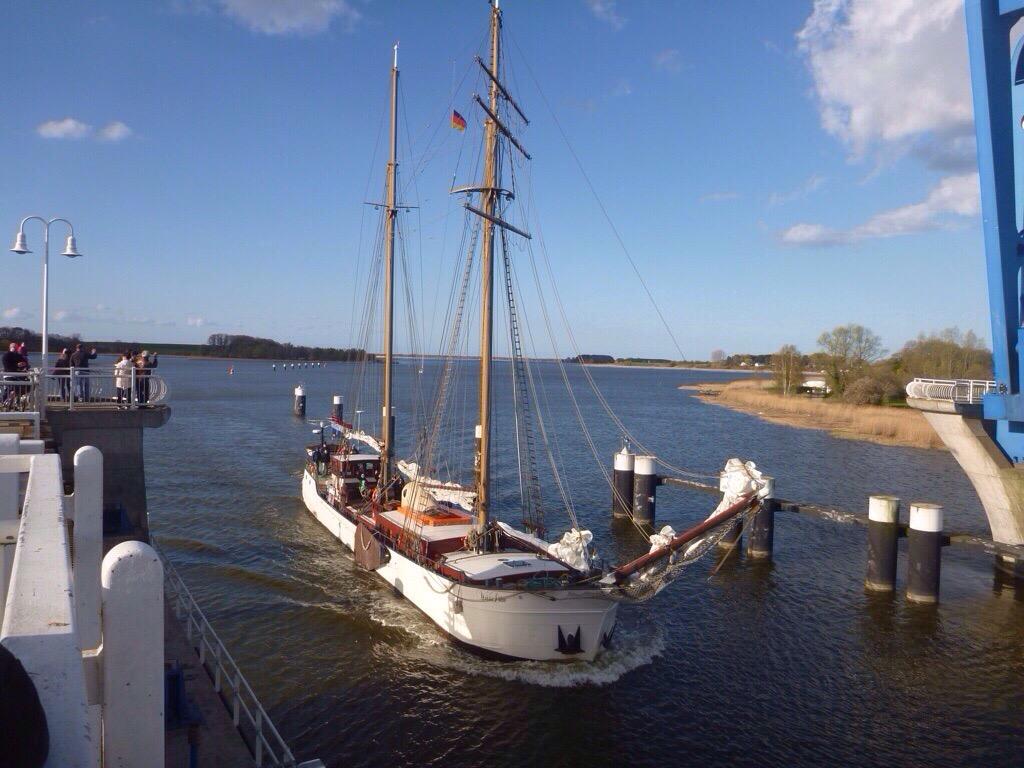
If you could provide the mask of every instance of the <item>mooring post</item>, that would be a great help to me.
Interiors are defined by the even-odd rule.
[[[868,525],[868,546],[867,571],[864,584],[867,590],[882,592],[891,592],[895,589],[899,530],[899,498],[887,495],[873,495],[869,498]]]
[[[659,480],[655,468],[655,457],[647,455],[636,455],[633,462],[634,470],[633,477],[633,506],[632,513],[634,521],[642,525],[653,525],[655,520],[656,490]]]
[[[298,417],[304,417],[306,412],[306,395],[304,386],[300,384],[294,388],[293,414]]]
[[[908,535],[908,555],[907,600],[924,603],[934,603],[938,601],[940,582],[940,571],[943,519],[943,510],[940,505],[927,503],[912,503],[910,509],[910,515]]]
[[[767,490],[756,513],[753,517],[748,529],[747,555],[753,559],[770,559],[772,555],[774,536],[774,518],[778,503],[774,498],[774,478],[763,477],[767,484]]]
[[[340,424],[343,420],[344,413],[343,398],[341,395],[334,395],[332,403],[331,418]]]
[[[615,454],[613,466],[612,511],[614,517],[630,517],[632,510],[634,491],[634,455],[629,452],[625,446],[621,451]]]

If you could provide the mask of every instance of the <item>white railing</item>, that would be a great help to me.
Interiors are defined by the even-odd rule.
[[[79,448],[74,457],[75,493],[65,496],[59,455],[42,453],[41,441],[21,441],[16,435],[0,435],[0,598],[4,606],[0,642],[18,658],[33,683],[45,715],[50,742],[46,766],[97,768],[101,765],[163,765],[164,750],[163,677],[163,575],[159,558],[150,546],[136,541],[120,543],[103,558],[102,521],[103,457],[95,447]],[[23,503],[19,503],[21,475],[29,475]]]
[[[142,375],[134,367],[120,372],[112,368],[68,368],[44,374],[37,369],[16,373],[0,373],[0,412],[44,412],[46,406],[64,406],[72,409],[98,406],[136,408],[158,404],[167,400],[169,393],[167,384],[163,377],[153,373]],[[45,391],[45,399],[40,395]]]
[[[178,573],[164,555],[160,553],[163,560],[167,594],[178,620],[184,622],[187,638],[198,653],[200,662],[212,678],[216,692],[222,696],[232,713],[234,725],[251,744],[256,766],[296,766],[296,760],[232,657],[214,630]],[[323,764],[315,760],[300,764],[309,768]]]
[[[907,396],[911,398],[944,401],[962,404],[981,404],[984,394],[997,391],[997,385],[995,381],[961,379],[949,380],[917,378],[910,382],[906,387]]]

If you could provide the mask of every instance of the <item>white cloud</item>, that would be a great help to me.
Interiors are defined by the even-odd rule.
[[[7,320],[23,319],[30,315],[19,307],[14,306],[14,307],[5,308],[2,312],[3,318]]]
[[[654,54],[652,58],[653,65],[656,70],[675,74],[681,72],[683,67],[682,58],[679,49],[665,49]]]
[[[622,29],[626,21],[624,17],[618,12],[616,0],[585,0],[590,11],[596,18],[612,27],[613,29],[618,30]]]
[[[72,319],[72,314],[69,310],[65,310],[57,310],[53,315],[54,320],[59,322],[67,320]]]
[[[109,142],[119,142],[128,138],[133,134],[133,130],[122,121],[116,120],[108,123],[98,132],[98,139]]]
[[[46,121],[36,126],[36,132],[40,137],[48,139],[83,139],[92,133],[92,126],[71,117],[64,118]]]
[[[825,246],[849,244],[871,239],[884,238],[915,233],[947,227],[956,221],[955,217],[973,217],[979,214],[978,180],[977,172],[942,178],[932,189],[923,201],[887,210],[873,216],[863,223],[848,229],[833,229],[819,224],[803,223],[793,225],[781,233],[782,243],[797,246]]]
[[[775,192],[771,194],[768,200],[768,204],[772,206],[785,204],[802,198],[810,194],[819,188],[827,179],[823,176],[816,174],[809,177],[794,189],[787,192]]]
[[[734,191],[716,191],[703,195],[700,199],[701,202],[723,202],[735,200],[740,197],[739,193]]]
[[[253,31],[269,35],[311,35],[325,32],[335,19],[341,19],[350,29],[361,17],[361,13],[346,0],[219,0],[219,4],[226,15]]]
[[[619,77],[613,82],[608,94],[608,98],[616,98],[628,96],[633,93],[633,89],[631,81],[624,77]]]
[[[887,154],[918,147],[926,161],[930,154],[949,162],[948,152],[956,151],[958,170],[964,170],[964,156],[973,161],[972,112],[962,0],[815,0],[814,9],[796,37],[811,71],[823,127],[846,144],[855,159],[875,149]]]
[[[202,316],[193,316],[186,317],[186,322],[187,326],[199,328],[204,326],[206,322]]]
[[[159,320],[145,316],[127,315],[123,309],[110,307],[102,303],[91,307],[78,307],[70,309],[59,309],[53,313],[52,317],[56,322],[77,323],[104,323],[114,325],[135,325],[167,327],[176,325],[175,321]]]

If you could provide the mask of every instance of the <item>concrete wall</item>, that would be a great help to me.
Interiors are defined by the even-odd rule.
[[[147,541],[149,536],[143,443],[143,429],[162,427],[170,419],[170,408],[165,405],[133,410],[108,408],[72,410],[53,408],[48,409],[47,418],[65,470],[64,482],[73,480],[70,471],[76,451],[86,445],[96,446],[103,454],[103,496],[105,505],[120,504],[124,506],[132,532],[131,537]]]

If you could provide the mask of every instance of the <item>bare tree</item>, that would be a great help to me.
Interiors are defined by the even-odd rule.
[[[785,397],[796,392],[800,385],[802,378],[801,354],[794,345],[788,344],[781,347],[772,357],[772,363],[776,385]]]
[[[880,358],[884,353],[880,337],[865,327],[855,324],[848,324],[823,333],[818,337],[818,344],[826,355],[826,372],[830,380],[830,385],[835,393],[841,395],[849,382],[856,378],[866,365]]]

